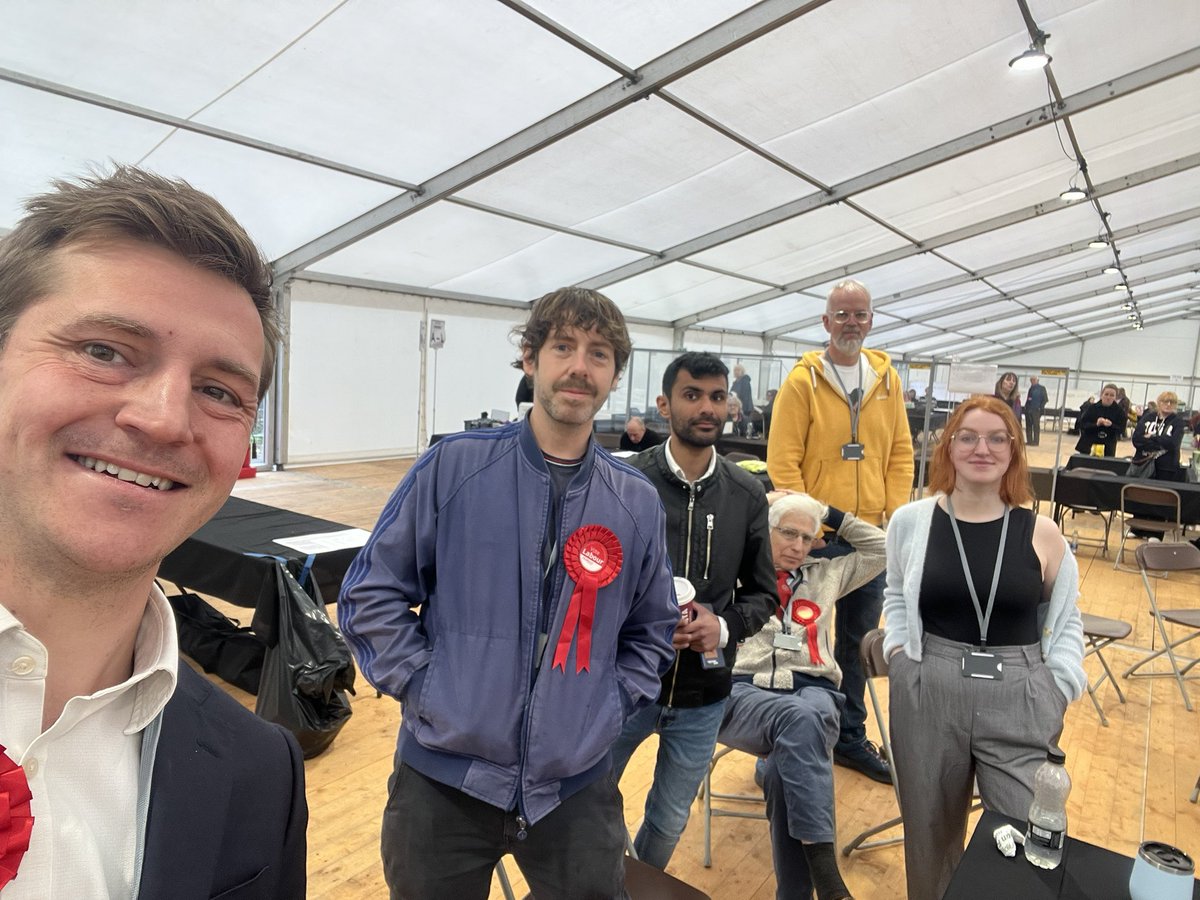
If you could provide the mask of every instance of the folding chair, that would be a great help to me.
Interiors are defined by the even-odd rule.
[[[1097,697],[1097,690],[1105,680],[1111,681],[1121,703],[1125,703],[1125,697],[1101,651],[1111,644],[1128,636],[1132,630],[1132,625],[1124,621],[1102,617],[1083,612],[1082,615],[1084,635],[1089,649],[1085,652],[1084,657],[1095,655],[1103,668],[1103,674],[1093,682],[1088,682],[1087,691],[1096,709],[1102,726],[1107,727],[1109,722]]]
[[[1121,541],[1114,563],[1114,569],[1121,569],[1125,545],[1133,530],[1153,532],[1165,541],[1170,537],[1181,540],[1183,533],[1181,518],[1181,499],[1179,493],[1172,489],[1142,484],[1124,484],[1121,489],[1119,514],[1121,519]],[[1136,511],[1130,510],[1136,504]]]
[[[756,794],[737,794],[714,792],[712,788],[712,775],[718,762],[730,753],[736,751],[733,747],[719,746],[708,765],[701,788],[701,796],[703,800],[704,830],[704,846],[703,865],[707,868],[711,867],[712,861],[711,843],[712,819],[716,817],[731,817],[766,820],[765,797],[761,791]],[[746,803],[756,803],[764,808],[760,811],[750,811],[715,807],[712,803],[713,799]]]
[[[1158,633],[1163,638],[1164,648],[1151,654],[1124,672],[1123,677],[1155,677],[1170,676],[1176,680],[1188,711],[1193,710],[1184,682],[1186,674],[1199,662],[1200,658],[1192,659],[1181,669],[1175,652],[1176,648],[1200,635],[1200,608],[1161,610],[1157,604],[1156,593],[1149,576],[1150,571],[1173,572],[1200,571],[1200,549],[1189,543],[1148,543],[1137,547],[1135,553]],[[1137,672],[1140,668],[1165,654],[1171,665],[1170,672]],[[1172,642],[1166,630],[1167,623],[1189,629],[1190,633]]]
[[[1080,542],[1102,548],[1102,557],[1107,558],[1109,536],[1115,511],[1098,506],[1092,502],[1087,483],[1080,479],[1064,477],[1061,471],[1054,487],[1054,519],[1065,535],[1066,531],[1065,514],[1069,510],[1073,517],[1078,513],[1085,513],[1098,516],[1104,524],[1104,542],[1085,540]],[[1073,474],[1084,474],[1089,473],[1106,475],[1111,474],[1102,469],[1081,467],[1071,470]]]
[[[900,806],[897,777],[894,767],[887,720],[883,716],[875,685],[875,679],[888,677],[888,663],[883,654],[884,630],[878,628],[866,633],[860,645],[860,656],[867,679],[867,686],[876,723],[879,729],[885,758],[892,773],[892,780],[898,811]],[[861,832],[842,848],[842,856],[848,856],[856,849],[863,850],[892,845],[903,841],[903,834],[890,838],[875,840],[868,839],[903,823],[902,814],[897,815]]]

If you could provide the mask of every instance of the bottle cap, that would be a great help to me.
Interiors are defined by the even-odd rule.
[[[678,604],[682,607],[693,601],[695,597],[695,588],[688,579],[676,575],[673,579]]]
[[[1065,765],[1066,755],[1062,750],[1050,749],[1047,754],[1047,759],[1052,763],[1059,765]]]

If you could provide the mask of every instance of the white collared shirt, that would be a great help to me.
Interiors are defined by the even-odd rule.
[[[71,697],[59,717],[44,733],[41,729],[48,658],[47,648],[0,604],[0,741],[10,758],[24,767],[32,796],[31,811],[35,821],[28,850],[13,881],[3,890],[3,900],[68,900],[131,897],[136,882],[135,859],[139,835],[146,822],[139,822],[139,774],[143,730],[159,715],[175,689],[179,659],[173,611],[161,591],[153,587],[135,641],[133,674],[125,682],[84,697]]]
[[[682,481],[690,485],[695,485],[711,477],[715,472],[717,460],[717,454],[715,448],[710,448],[711,452],[710,461],[706,470],[695,482],[690,481],[675,460],[671,453],[673,435],[668,437],[664,445],[664,457],[671,472]],[[718,616],[720,632],[718,646],[723,649],[728,643],[729,636],[728,625],[723,617]]]

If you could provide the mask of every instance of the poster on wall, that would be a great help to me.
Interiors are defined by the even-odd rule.
[[[948,390],[953,393],[978,394],[992,394],[995,390],[995,385],[997,378],[997,365],[989,365],[953,363],[950,368],[948,383]]]

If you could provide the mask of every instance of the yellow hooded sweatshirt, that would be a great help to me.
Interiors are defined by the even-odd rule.
[[[792,369],[775,399],[768,445],[768,474],[774,486],[807,493],[824,502],[877,526],[909,499],[913,481],[913,448],[900,380],[886,352],[863,348],[862,353],[876,377],[862,404],[857,438],[864,448],[862,461],[843,460],[841,448],[851,440],[850,406],[838,386],[832,371],[826,372],[827,357],[823,351],[806,352]]]

